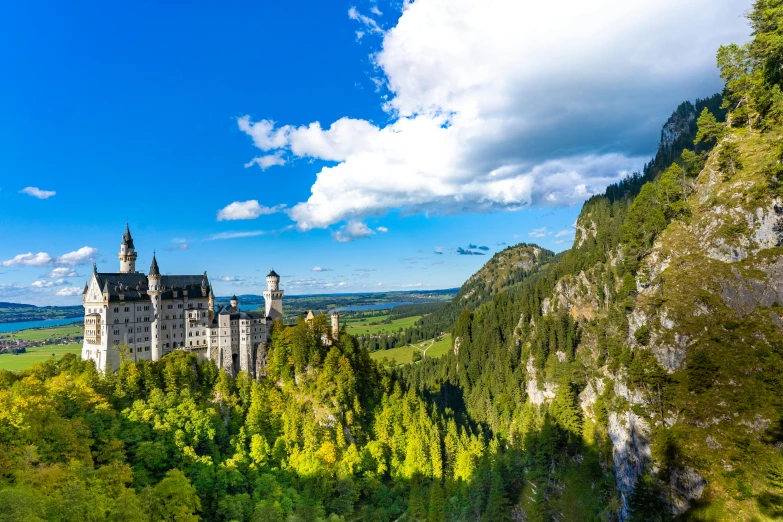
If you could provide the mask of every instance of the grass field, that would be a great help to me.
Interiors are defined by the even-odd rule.
[[[449,351],[452,347],[452,343],[451,334],[447,334],[439,341],[433,343],[431,347],[427,348],[430,345],[431,341],[426,341],[412,345],[408,345],[387,350],[379,350],[371,353],[371,358],[377,361],[381,361],[384,357],[394,361],[398,364],[408,364],[412,362],[413,355],[416,350],[420,352],[427,347],[426,357],[432,357],[436,358],[440,357]]]
[[[21,370],[26,369],[35,364],[52,358],[52,354],[56,354],[54,358],[58,359],[68,353],[81,354],[82,344],[78,343],[63,345],[51,345],[29,348],[26,353],[14,355],[12,354],[0,354],[0,369],[11,370]]]
[[[377,316],[364,319],[357,322],[349,322],[346,326],[346,331],[353,335],[388,333],[392,333],[412,326],[422,317],[420,316],[408,317],[394,320],[389,324],[368,325],[367,323],[380,321],[388,318],[388,316]]]
[[[16,332],[0,333],[0,338],[7,339],[17,340],[17,339],[33,341],[42,341],[51,338],[60,338],[68,336],[83,336],[83,325],[79,323],[74,324],[65,325],[48,328],[23,330]]]

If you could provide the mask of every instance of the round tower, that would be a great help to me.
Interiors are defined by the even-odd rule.
[[[118,256],[120,263],[120,273],[131,273],[136,272],[135,266],[135,262],[137,258],[137,254],[135,250],[133,240],[127,222],[126,224],[126,230],[123,236],[120,249]]]
[[[339,337],[339,328],[340,330],[339,321],[339,315],[336,311],[331,314],[331,318],[332,338],[337,340]]]
[[[273,320],[282,319],[283,315],[282,301],[283,299],[284,291],[280,290],[279,287],[280,276],[272,269],[266,278],[268,289],[263,293],[265,302],[266,314],[267,317]]]
[[[162,291],[161,280],[161,276],[155,254],[154,252],[148,276],[148,293],[150,298],[151,308],[151,356],[152,360],[159,360],[162,355],[161,346],[162,346],[160,313],[161,311],[161,295]]]
[[[280,276],[272,269],[268,275],[267,275],[266,279],[269,291],[279,291],[279,286]]]
[[[237,308],[239,302],[237,297],[234,294],[230,300],[230,306],[233,308]]]

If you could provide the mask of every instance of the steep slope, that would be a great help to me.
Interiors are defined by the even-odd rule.
[[[501,292],[511,291],[529,276],[554,259],[555,256],[553,252],[533,244],[523,243],[511,246],[497,253],[478,271],[463,284],[453,300],[454,306],[463,309],[474,309],[479,305],[490,300],[496,295]]]

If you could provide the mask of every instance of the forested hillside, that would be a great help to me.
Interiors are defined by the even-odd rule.
[[[720,47],[717,63],[727,89],[719,96],[679,106],[664,127],[659,153],[644,170],[584,203],[573,248],[557,256],[530,244],[501,251],[464,285],[451,304],[425,317],[451,331],[455,343],[450,354],[391,371],[379,367],[355,338],[343,332],[333,340],[324,316],[289,327],[276,323],[258,382],[241,372],[236,379],[181,351],[154,362],[124,362],[117,374],[100,376],[91,364],[68,356],[18,373],[0,372],[0,520],[432,521],[663,520],[774,520],[783,518],[783,192],[783,0],[758,0],[749,15],[755,38],[748,45]]]

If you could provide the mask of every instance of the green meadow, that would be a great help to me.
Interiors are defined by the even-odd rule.
[[[426,348],[426,357],[439,358],[450,350],[452,346],[452,341],[451,334],[446,334],[439,340],[433,343],[432,340],[424,341],[410,345],[384,350],[373,351],[370,355],[375,361],[381,361],[385,358],[390,361],[394,361],[397,365],[413,363],[413,356],[415,352],[423,353]]]

